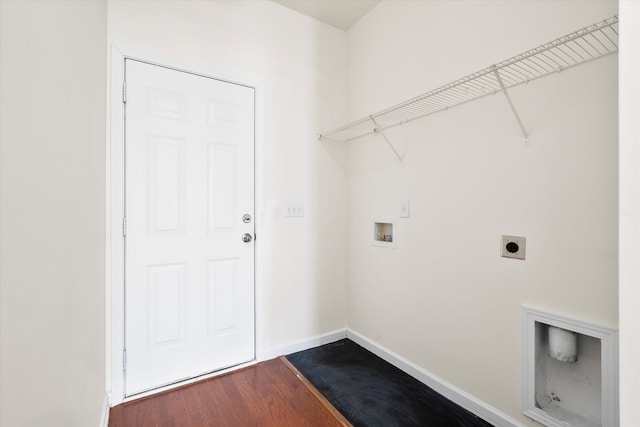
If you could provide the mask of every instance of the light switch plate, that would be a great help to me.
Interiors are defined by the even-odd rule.
[[[403,218],[408,218],[410,215],[410,209],[409,200],[402,200],[400,203],[400,217]]]
[[[517,236],[501,235],[501,256],[503,257],[523,260],[525,259],[526,245],[526,237]]]

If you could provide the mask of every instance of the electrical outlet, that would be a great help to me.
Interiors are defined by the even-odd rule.
[[[518,259],[523,260],[525,259],[526,243],[526,237],[515,236],[501,235],[501,255],[502,257]]]

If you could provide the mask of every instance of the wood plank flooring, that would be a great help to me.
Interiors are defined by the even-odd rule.
[[[280,427],[292,426],[325,427],[345,427],[351,424],[307,382],[285,358],[279,358],[186,386],[130,402],[111,408],[109,422],[109,427],[154,427],[173,426],[206,427],[267,426]]]

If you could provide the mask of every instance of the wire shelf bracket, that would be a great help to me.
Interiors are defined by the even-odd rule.
[[[376,120],[372,115],[370,118],[375,126],[374,131],[375,132],[380,134],[394,153],[400,162],[401,160],[402,162],[402,157],[398,152],[393,145],[389,140],[385,134],[384,131],[379,125]]]
[[[498,82],[505,97],[511,110],[512,111],[519,126],[525,139],[525,144],[529,144],[529,136],[515,107],[506,87],[505,86],[503,81],[498,71],[494,70],[495,77]]]
[[[368,116],[332,130],[318,134],[318,139],[347,142],[372,134],[380,134],[399,160],[403,159],[383,131],[404,124],[498,92],[503,92],[525,139],[525,143],[529,143],[529,135],[508,93],[508,89],[533,80],[618,52],[618,15],[613,16],[573,32],[457,80]]]

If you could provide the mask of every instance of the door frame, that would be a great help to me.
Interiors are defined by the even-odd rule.
[[[264,199],[263,175],[262,124],[262,106],[260,85],[255,78],[244,76],[232,76],[199,64],[182,64],[172,58],[158,58],[146,53],[134,55],[129,48],[125,54],[119,47],[113,45],[110,52],[108,88],[107,158],[107,202],[106,257],[105,261],[106,283],[105,335],[106,339],[105,369],[107,389],[107,393],[111,407],[127,401],[136,399],[254,364],[264,359],[264,355],[261,325],[262,313],[261,297],[262,279],[262,247],[260,238],[255,238],[254,255],[254,338],[255,360],[193,379],[125,398],[123,353],[125,344],[124,275],[124,265],[125,251],[122,223],[125,211],[124,198],[125,181],[124,176],[125,165],[124,160],[125,114],[123,99],[123,84],[125,76],[125,60],[130,59],[253,88],[255,92],[254,111],[254,170],[255,236],[261,236]]]

